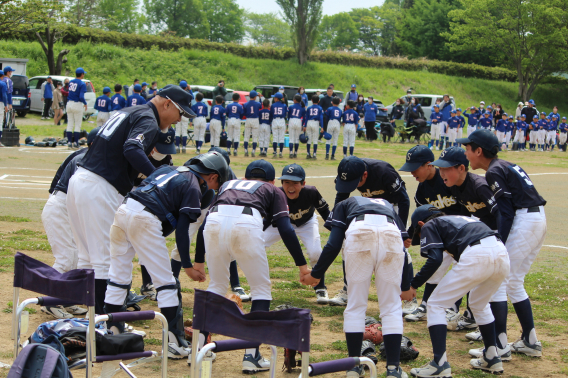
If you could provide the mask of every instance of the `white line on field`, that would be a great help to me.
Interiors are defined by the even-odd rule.
[[[551,245],[543,245],[544,247],[559,248],[564,249],[568,249],[568,247],[561,246]]]
[[[46,190],[46,187],[37,188],[33,187],[16,187],[0,185],[0,188],[18,189],[33,190]]]
[[[9,176],[9,175],[6,174],[2,176],[1,175],[0,180],[2,180]]]
[[[53,179],[53,177],[51,176],[37,176],[21,175],[7,174],[1,177],[0,176],[0,180],[4,178],[9,176],[10,177],[17,177],[34,178],[40,178],[49,179]]]
[[[46,202],[47,201],[47,197],[46,199],[38,198],[34,198],[16,197],[0,197],[0,199],[8,199],[23,200],[27,200],[42,201]]]
[[[30,153],[30,152],[34,153],[45,154],[54,154],[52,153],[59,154],[66,154],[68,155],[74,152],[74,151],[65,150],[61,149],[47,150],[39,151],[42,149],[34,148],[19,148],[18,151]]]
[[[28,170],[35,170],[50,171],[54,172],[57,170],[55,169],[48,169],[36,168],[18,167],[0,167],[0,169],[11,169]]]

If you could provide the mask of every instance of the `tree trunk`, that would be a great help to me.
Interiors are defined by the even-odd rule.
[[[67,49],[64,49],[59,52],[56,65],[55,66],[54,75],[61,75],[62,67],[63,62],[64,64],[64,56],[68,54],[71,51]]]

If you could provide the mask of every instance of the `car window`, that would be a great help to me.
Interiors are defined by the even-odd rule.
[[[41,89],[41,85],[45,82],[46,82],[46,78],[39,78],[38,80],[37,89]]]
[[[202,93],[205,99],[212,99],[213,97],[213,92],[210,90],[200,89],[200,93]]]
[[[29,85],[30,89],[38,89],[39,87],[38,85],[39,79],[33,79],[29,81]]]
[[[289,100],[293,99],[294,95],[298,92],[296,88],[285,88],[285,93],[287,97]]]
[[[250,96],[246,95],[248,96],[245,96],[245,98],[247,102],[250,101]]]
[[[233,101],[232,98],[233,92],[229,92],[229,90],[225,96],[225,101]]]
[[[421,98],[420,101],[421,106],[428,107],[430,107],[432,104],[432,98],[430,97],[423,97],[425,98]]]
[[[261,90],[262,96],[266,98],[270,98],[271,97],[273,93],[273,89],[271,88],[262,88]]]
[[[25,76],[17,75],[13,75],[11,78],[13,82],[13,88],[15,89],[24,90],[28,88],[28,78]]]
[[[344,94],[342,93],[335,93],[336,97],[339,97],[342,101],[344,97]]]

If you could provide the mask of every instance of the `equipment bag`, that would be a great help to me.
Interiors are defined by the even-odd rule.
[[[7,378],[33,377],[44,378],[73,378],[69,370],[66,358],[56,350],[50,346],[43,344],[28,344],[20,353],[8,373]]]

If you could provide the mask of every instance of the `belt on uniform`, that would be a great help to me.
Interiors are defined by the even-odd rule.
[[[470,244],[468,245],[471,247],[478,245],[482,244],[481,243],[481,238],[480,240],[473,242]],[[499,237],[495,236],[498,241],[502,241],[501,240]]]
[[[53,197],[54,196],[60,191],[58,190],[54,190],[52,193]]]
[[[253,213],[252,208],[244,206],[243,209],[242,214],[249,215],[251,215],[252,217]],[[210,210],[211,213],[218,212],[218,206],[213,206]]]
[[[536,213],[540,212],[540,207],[538,206],[535,206],[527,208],[527,213]]]
[[[359,215],[354,219],[357,221],[363,221],[365,219],[365,215],[367,214],[361,214],[363,215]],[[395,220],[388,216],[384,216],[386,217],[388,222],[392,224],[395,224]],[[368,214],[370,215],[374,215],[376,214]],[[382,214],[378,214],[376,215],[381,215]]]
[[[155,215],[151,209],[147,207],[144,207],[143,210],[148,212],[154,215]],[[126,204],[129,198],[125,198],[122,203],[122,204]]]

